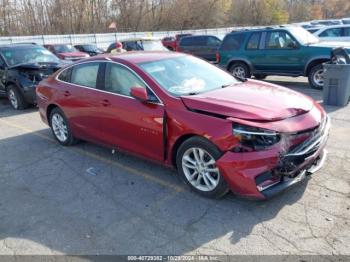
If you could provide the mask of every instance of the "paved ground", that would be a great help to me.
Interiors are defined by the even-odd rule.
[[[140,159],[119,153],[112,155],[108,149],[85,143],[69,148],[61,147],[54,141],[48,128],[40,122],[36,108],[17,113],[11,109],[5,99],[0,100],[0,254],[201,254],[350,254],[350,185],[350,106],[343,108],[326,107],[332,118],[333,125],[328,145],[329,157],[324,168],[304,183],[268,201],[259,202],[242,199],[229,195],[221,200],[208,200],[191,193],[179,180],[174,171]],[[309,89],[303,78],[275,78],[268,80],[286,85],[313,96],[316,100],[321,100],[321,92]]]

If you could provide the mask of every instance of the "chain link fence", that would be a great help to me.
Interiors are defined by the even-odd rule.
[[[162,38],[166,36],[174,36],[175,34],[186,33],[191,33],[197,35],[214,35],[222,39],[225,35],[233,30],[239,28],[228,27],[230,28],[199,29],[195,30],[169,31],[141,32],[116,33],[94,34],[83,34],[61,35],[46,35],[26,36],[22,36],[0,37],[0,44],[25,43],[36,43],[41,45],[46,44],[70,44],[74,45],[79,44],[95,44],[99,47],[105,49],[109,46],[110,42],[111,43],[117,40],[115,39],[121,40],[129,38],[146,37],[157,37]]]

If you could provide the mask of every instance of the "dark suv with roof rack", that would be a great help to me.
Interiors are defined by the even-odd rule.
[[[25,109],[28,105],[37,103],[36,102],[35,88],[40,81],[50,75],[62,66],[61,61],[54,55],[52,53],[41,46],[34,44],[29,44],[16,44],[0,46],[0,96],[7,96],[11,104],[14,109]]]
[[[319,89],[323,88],[323,68],[322,63],[330,61],[331,51],[341,44],[336,42],[328,43],[320,42],[317,38],[301,27],[293,26],[280,26],[278,27],[273,27],[236,31],[226,35],[218,51],[217,58],[219,65],[229,71],[234,75],[241,78],[249,78],[252,74],[258,79],[262,79],[269,75],[298,76],[307,76],[311,87]]]

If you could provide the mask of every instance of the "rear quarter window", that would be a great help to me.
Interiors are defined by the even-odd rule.
[[[58,79],[62,81],[67,82],[69,83],[70,81],[72,70],[72,68],[69,68],[64,70],[58,75]]]
[[[224,39],[221,46],[220,50],[223,51],[228,51],[239,50],[245,38],[245,36],[242,32],[241,34],[235,34],[227,35]]]

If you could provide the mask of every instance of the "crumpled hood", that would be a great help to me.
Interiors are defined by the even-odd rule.
[[[181,96],[183,102],[189,109],[221,115],[226,117],[230,117],[248,120],[263,121],[277,121],[306,113],[313,108],[313,100],[304,95],[289,89],[276,85],[254,80],[248,80],[248,81],[220,89],[215,90],[201,94],[189,96]]]
[[[64,66],[64,64],[62,63],[21,63],[23,64],[19,64],[9,67],[11,69],[20,69],[37,70],[51,68],[58,69]]]

